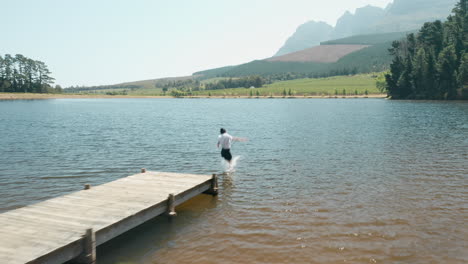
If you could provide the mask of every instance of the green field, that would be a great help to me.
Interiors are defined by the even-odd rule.
[[[377,73],[371,74],[362,74],[350,76],[339,76],[324,78],[312,78],[298,79],[286,81],[275,82],[264,86],[260,88],[236,88],[217,90],[212,90],[192,91],[192,96],[263,96],[283,96],[284,92],[296,96],[332,96],[336,95],[341,96],[345,94],[349,96],[356,95],[364,95],[367,89],[367,94],[381,94],[376,86],[376,79]],[[114,95],[145,96],[158,96],[163,95],[161,88],[152,87],[154,88],[124,89],[107,89],[83,91],[81,94],[107,94],[114,93]],[[213,78],[202,82],[218,81],[223,78]],[[165,94],[170,97],[172,88]]]
[[[345,90],[346,95],[353,95],[357,92],[358,95],[363,95],[367,89],[368,94],[381,94],[377,88],[375,78],[377,74],[360,74],[362,75],[332,77],[311,79],[311,78],[292,80],[272,83],[261,88],[247,89],[249,88],[243,88],[216,90],[209,90],[194,92],[194,95],[207,95],[211,94],[213,96],[250,96],[251,91],[254,97],[258,92],[260,96],[282,96],[284,92],[289,93],[289,89],[293,95],[300,96],[322,96],[335,95],[335,89],[338,95],[343,95],[343,90]]]

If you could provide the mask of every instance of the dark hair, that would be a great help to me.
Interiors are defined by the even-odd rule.
[[[226,133],[226,131],[223,127],[222,129],[221,127],[220,132],[222,134]]]

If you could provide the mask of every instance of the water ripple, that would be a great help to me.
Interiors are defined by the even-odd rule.
[[[215,143],[218,127],[226,127],[233,135],[251,138],[249,142],[233,144],[233,154],[242,156],[234,174],[220,176],[220,195],[216,197],[202,195],[178,207],[178,217],[170,222],[164,217],[160,217],[98,248],[99,263],[401,263],[468,263],[466,248],[468,233],[466,228],[468,192],[467,176],[468,152],[468,104],[461,102],[403,102],[383,100],[203,100],[97,99],[0,102],[0,119],[2,123],[2,138],[0,142],[0,212],[5,211],[82,189],[83,184],[97,185],[139,172],[141,167],[153,170],[207,174],[222,172],[223,168]]]

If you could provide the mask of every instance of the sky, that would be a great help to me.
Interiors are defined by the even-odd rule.
[[[164,0],[7,0],[0,0],[0,55],[11,54],[21,54],[31,59],[43,61],[48,67],[56,81],[61,87],[103,85],[167,77],[186,76],[198,71],[230,65],[236,65],[259,59],[271,57],[295,31],[298,26],[310,20],[323,21],[335,27],[337,19],[347,11],[354,13],[355,9],[368,5],[384,7],[393,0]]]

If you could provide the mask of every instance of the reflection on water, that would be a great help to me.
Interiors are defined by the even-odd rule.
[[[250,138],[248,142],[234,143],[232,154],[241,156],[234,173],[220,175],[220,196],[202,195],[178,207],[178,216],[171,221],[162,216],[98,248],[98,263],[405,263],[467,263],[468,257],[466,246],[468,234],[467,222],[468,104],[461,102],[421,102],[363,99],[349,100],[263,100],[114,99],[110,100],[57,100],[0,102],[0,122],[3,128],[0,143],[0,212],[80,189],[85,182],[95,185],[136,173],[143,167],[154,170],[208,174],[221,173],[224,169],[215,145],[219,127],[226,127],[231,135]]]

